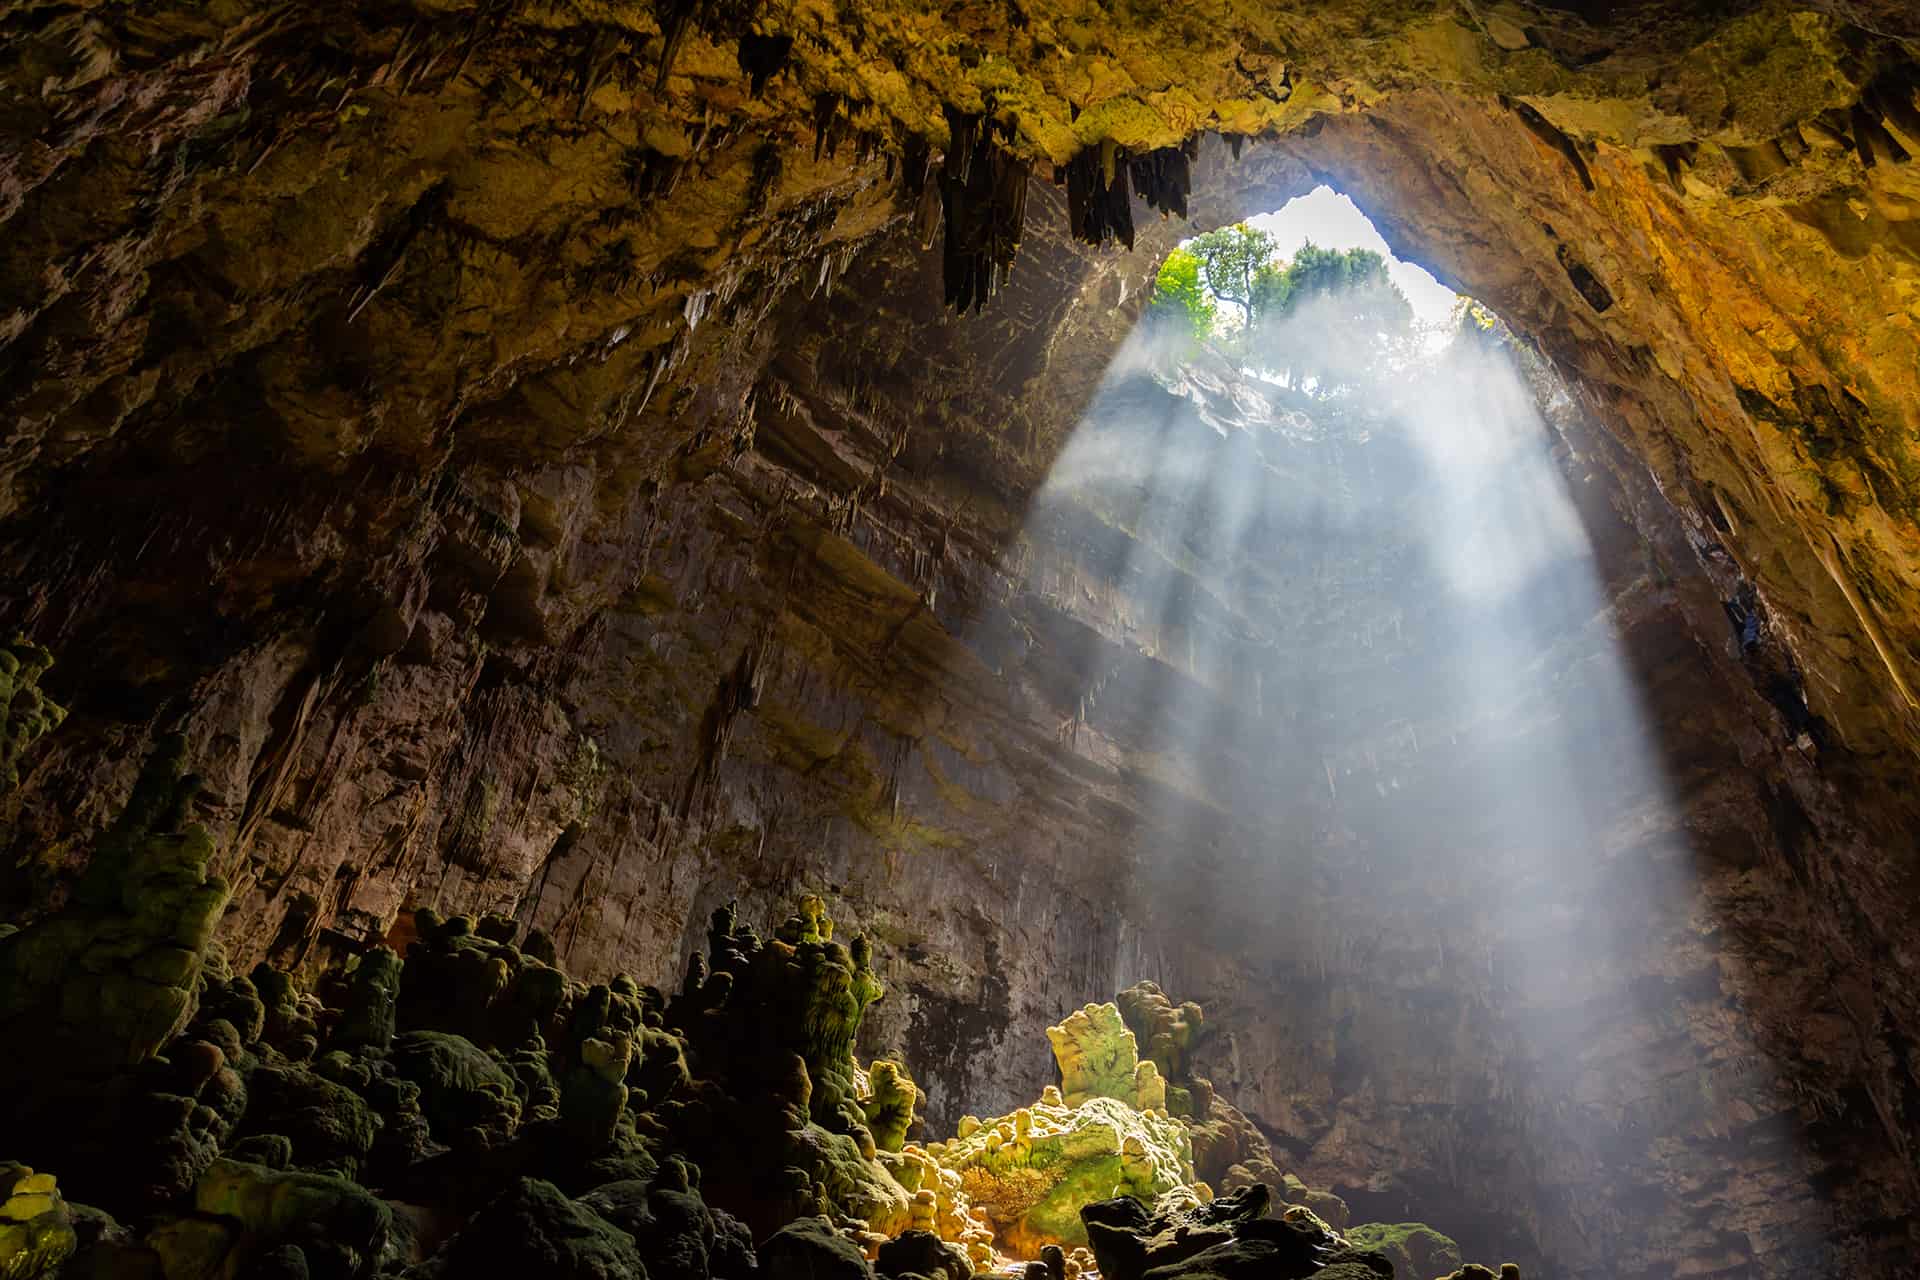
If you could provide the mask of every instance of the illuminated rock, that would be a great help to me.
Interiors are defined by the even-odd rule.
[[[1037,1103],[945,1144],[938,1158],[942,1168],[958,1173],[968,1202],[992,1225],[998,1246],[1020,1257],[1035,1258],[1046,1244],[1085,1244],[1078,1212],[1084,1205],[1121,1194],[1148,1198],[1193,1183],[1191,1143],[1184,1125],[1161,1112],[1145,1112],[1111,1097],[1090,1096],[1078,1106]]]
[[[78,1245],[71,1214],[57,1189],[55,1176],[15,1164],[0,1164],[0,1280],[40,1280],[53,1276]]]
[[[1094,1097],[1112,1098],[1136,1104],[1138,1092],[1137,1068],[1139,1063],[1134,1033],[1128,1029],[1114,1003],[1085,1006],[1046,1031],[1061,1075],[1060,1089],[1069,1107]]]

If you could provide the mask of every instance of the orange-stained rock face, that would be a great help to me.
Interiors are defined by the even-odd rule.
[[[888,998],[869,1015],[862,1052],[905,1051],[938,1128],[1030,1098],[1048,1074],[1039,1029],[1141,975],[1191,993],[1237,1035],[1198,1052],[1312,1181],[1458,1222],[1575,1274],[1786,1265],[1791,1240],[1850,1241],[1866,1258],[1910,1211],[1920,1084],[1911,777],[1920,745],[1920,127],[1913,13],[1893,0],[1706,14],[1693,4],[1440,6],[1348,0],[1303,9],[1191,4],[1122,13],[1076,5],[698,9],[669,58],[661,16],[644,5],[101,5],[75,0],[0,12],[0,513],[0,621],[54,652],[39,687],[72,714],[20,757],[20,787],[0,799],[4,920],[60,900],[158,733],[184,731],[229,884],[228,949],[312,966],[391,931],[410,903],[506,912],[546,929],[575,972],[672,977],[716,903],[765,914],[804,888],[886,943]],[[1605,1031],[1580,1060],[1609,1141],[1580,1147],[1479,962],[1511,926],[1474,908],[1482,886],[1400,866],[1321,791],[1316,757],[1264,792],[1214,787],[1234,749],[1155,754],[1154,698],[1186,675],[1146,639],[1181,621],[1104,569],[1140,540],[1088,519],[1023,530],[1034,497],[1138,313],[1159,255],[1185,233],[1279,206],[1325,180],[1354,196],[1399,250],[1493,307],[1568,380],[1564,457],[1697,859],[1696,885],[1659,908],[1645,953],[1583,989]],[[1011,277],[974,316],[943,308],[942,154],[990,106],[994,147],[1033,167]],[[1076,243],[1054,165],[1194,140],[1189,224],[1134,204],[1134,252]],[[1767,605],[1769,672],[1796,668],[1832,739],[1816,756],[1794,750],[1755,670],[1730,651],[1719,603],[1745,580]],[[1393,585],[1361,568],[1301,608],[1355,630],[1381,614]],[[1291,619],[1227,595],[1223,618],[1250,635],[1280,634]],[[1426,756],[1415,786],[1443,799],[1468,761]],[[1279,830],[1300,862],[1279,881],[1250,886]],[[1653,1042],[1661,1071],[1620,1068],[1608,1047]],[[1354,721],[1332,746],[1363,753],[1387,727]],[[1243,715],[1247,691],[1220,684],[1206,714]],[[1773,1117],[1793,1140],[1729,1145]],[[1539,884],[1540,910],[1581,909]]]

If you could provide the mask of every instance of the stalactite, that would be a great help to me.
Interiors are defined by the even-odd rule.
[[[926,189],[932,162],[932,148],[923,136],[909,131],[902,141],[899,173],[898,202],[903,205],[917,205]]]
[[[617,31],[602,27],[596,29],[584,55],[577,75],[578,91],[574,115],[576,120],[583,119],[590,99],[607,77],[614,59],[620,51],[622,42]]]
[[[1503,95],[1500,99],[1502,105],[1510,109],[1527,129],[1564,157],[1574,169],[1584,189],[1590,192],[1595,190],[1595,184],[1589,169],[1573,140],[1551,123],[1537,110],[1526,103],[1507,98]]]
[[[1882,158],[1894,163],[1903,163],[1911,158],[1909,153],[1892,135],[1885,126],[1883,115],[1870,96],[1853,105],[1850,112],[1852,132],[1855,146],[1863,167],[1871,168]]]
[[[1190,152],[1182,147],[1163,148],[1133,156],[1110,143],[1083,151],[1056,171],[1056,182],[1064,180],[1068,189],[1069,231],[1074,238],[1096,246],[1113,239],[1132,249],[1135,235],[1131,198],[1135,193],[1152,209],[1186,218],[1191,184]]]
[[[750,35],[751,25],[759,13],[760,0],[669,0],[657,12],[662,38],[662,46],[654,88],[656,93],[664,90],[686,34],[697,25],[717,42],[733,39],[766,39]],[[790,50],[792,38],[786,38]]]
[[[943,266],[946,304],[961,313],[980,309],[1009,274],[1024,228],[1028,166],[994,137],[995,127],[976,117],[947,108],[952,141],[944,161],[939,184],[944,229]],[[1002,130],[1003,141],[1011,131]]]
[[[1188,196],[1191,188],[1190,151],[1187,147],[1169,147],[1155,150],[1130,159],[1130,166],[1135,193],[1150,207],[1167,214],[1176,214],[1184,220],[1188,215]]]
[[[347,319],[349,323],[357,318],[379,293],[399,277],[404,267],[407,252],[414,238],[428,225],[436,220],[445,208],[451,189],[449,182],[442,180],[431,187],[385,231],[379,242],[370,248],[361,265],[360,284],[349,297]]]
[[[749,97],[759,98],[770,80],[786,67],[793,47],[793,37],[749,33],[741,38],[737,56],[740,69],[749,76]]]
[[[1686,170],[1692,167],[1699,147],[1695,142],[1671,145],[1656,145],[1652,150],[1661,163],[1665,175],[1673,190],[1678,194],[1684,194],[1683,176]]]
[[[843,100],[838,94],[825,93],[815,96],[812,120],[815,134],[813,153],[814,162],[818,163],[824,154],[829,160],[835,156],[839,139],[846,125],[846,118],[842,110]]]
[[[685,163],[682,159],[665,155],[648,147],[643,146],[630,150],[625,165],[628,188],[636,199],[643,201],[656,197],[670,194],[678,182]]]

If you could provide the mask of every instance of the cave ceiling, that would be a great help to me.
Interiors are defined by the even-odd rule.
[[[337,474],[367,457],[420,473],[466,456],[506,470],[590,452],[630,474],[654,473],[697,432],[741,429],[762,374],[804,347],[834,291],[870,293],[875,245],[944,239],[941,190],[992,278],[1009,267],[1104,291],[1027,289],[964,325],[936,325],[916,297],[872,300],[895,320],[840,377],[890,396],[907,416],[1015,498],[1035,483],[1123,323],[1083,312],[1127,309],[1164,227],[1128,260],[1062,258],[1060,173],[1194,149],[1192,217],[1199,228],[1263,210],[1313,180],[1350,190],[1401,247],[1548,349],[1686,505],[1738,530],[1740,554],[1793,615],[1831,717],[1858,751],[1913,750],[1915,576],[1911,440],[1916,427],[1913,17],[1900,6],[1552,6],[1338,3],[1293,7],[849,7],[436,4],[331,7],[10,5],[5,18],[10,147],[0,184],[6,226],[5,393],[14,423],[0,508],[29,519],[96,449],[148,451],[175,462],[215,449]]]

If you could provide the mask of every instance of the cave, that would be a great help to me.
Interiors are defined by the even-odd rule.
[[[248,0],[0,3],[0,850],[0,1276],[435,1280],[528,1271],[598,1280],[1414,1277],[1901,1277],[1920,1247],[1920,799],[1920,19],[1905,0],[1112,6],[397,0],[275,6]],[[1476,325],[1422,365],[1369,363],[1343,401],[1217,342],[1168,339],[1158,282],[1185,245],[1338,195]]]

